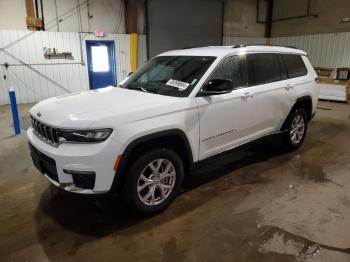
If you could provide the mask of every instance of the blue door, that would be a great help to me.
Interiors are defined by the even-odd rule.
[[[87,60],[88,64],[89,82],[90,89],[94,89],[115,85],[117,81],[115,71],[115,58],[114,41],[105,41],[87,40],[86,42]]]

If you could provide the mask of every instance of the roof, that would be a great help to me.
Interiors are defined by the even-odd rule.
[[[160,54],[160,56],[177,56],[181,55],[186,56],[211,56],[222,57],[231,54],[246,52],[267,52],[286,53],[290,53],[303,55],[307,55],[307,53],[301,50],[297,49],[293,47],[278,46],[268,45],[243,45],[239,46],[211,46],[205,47],[189,48],[177,50],[170,51]]]

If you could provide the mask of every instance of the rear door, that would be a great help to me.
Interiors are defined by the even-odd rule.
[[[304,96],[310,96],[314,98],[317,90],[315,79],[317,75],[311,66],[308,71],[304,62],[308,60],[305,56],[303,56],[296,54],[283,54],[282,57],[286,67],[288,79],[288,89],[295,97],[295,99]],[[314,99],[313,104],[315,109],[317,101],[317,94],[315,99]]]
[[[257,136],[259,137],[279,130],[280,127],[284,121],[295,101],[294,91],[287,77],[287,73],[281,55],[276,53],[253,53],[247,55],[247,60],[249,80],[249,86],[254,88],[254,98],[256,99],[257,109]]]

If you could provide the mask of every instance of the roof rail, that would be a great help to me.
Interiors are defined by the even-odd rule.
[[[248,46],[246,45],[241,44],[239,45],[235,45],[231,48],[242,48]]]
[[[289,48],[298,49],[298,48],[294,46],[290,46],[284,45],[286,46],[280,45],[275,45],[259,44],[250,44],[246,45],[236,45],[231,48],[239,48],[251,46],[266,46],[281,47],[285,47]]]
[[[188,49],[197,48],[194,46],[185,46],[177,49],[180,49],[178,50]]]

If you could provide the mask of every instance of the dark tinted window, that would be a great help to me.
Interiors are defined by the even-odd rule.
[[[284,80],[288,78],[287,72],[283,57],[281,56],[283,55],[278,55],[279,65],[281,76],[282,79]]]
[[[255,85],[273,82],[278,81],[283,79],[281,73],[282,75],[280,63],[280,59],[278,54],[258,53],[256,54],[248,54],[247,57],[248,70],[249,82],[250,85]]]
[[[307,70],[301,56],[299,55],[288,54],[284,54],[282,55],[287,69],[288,77],[291,78],[305,75],[307,74]]]
[[[246,86],[247,83],[246,78],[246,73],[244,61],[244,56],[240,56],[236,55],[238,56],[232,56],[224,59],[219,65],[213,74],[210,78],[211,79],[227,79],[232,80],[233,86],[235,88],[239,87]]]

